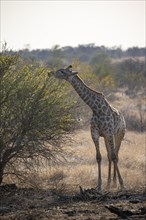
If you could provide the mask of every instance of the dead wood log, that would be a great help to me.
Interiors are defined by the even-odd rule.
[[[99,192],[95,189],[93,188],[89,189],[85,189],[85,191],[80,185],[79,189],[80,187],[80,193],[79,195],[81,199],[86,200],[93,200],[97,202],[101,201],[105,199],[109,193],[110,192],[108,192],[104,194]]]
[[[113,206],[105,206],[105,208],[106,208],[111,212],[118,215],[118,216],[123,218],[126,219],[134,214],[132,212],[128,210],[124,211],[117,207]]]
[[[1,185],[0,187],[0,191],[5,191],[12,190],[16,190],[17,188],[16,184],[4,184],[6,185]]]

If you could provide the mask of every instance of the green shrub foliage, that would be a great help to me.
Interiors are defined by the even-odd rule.
[[[2,182],[5,168],[7,164],[16,158],[32,158],[38,156],[46,157],[49,159],[61,152],[61,144],[64,140],[67,133],[71,131],[74,127],[74,120],[72,110],[74,103],[73,101],[67,99],[68,92],[66,87],[62,85],[52,77],[49,78],[46,69],[41,67],[37,67],[30,65],[25,65],[18,57],[0,56],[0,63],[1,78],[0,87],[0,106],[1,110],[0,127],[0,182]]]

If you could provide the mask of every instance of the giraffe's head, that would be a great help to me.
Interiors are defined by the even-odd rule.
[[[63,79],[68,80],[73,76],[79,73],[77,71],[73,71],[72,68],[72,67],[70,64],[67,68],[63,69],[63,68],[56,71],[55,73],[55,77],[59,79]]]

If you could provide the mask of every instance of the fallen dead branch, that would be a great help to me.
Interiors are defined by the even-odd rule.
[[[111,205],[110,206],[106,205],[105,208],[107,208],[110,212],[115,214],[124,219],[128,219],[130,217],[137,217],[141,218],[142,217],[146,217],[145,215],[146,213],[146,208],[142,207],[144,208],[140,208],[137,210],[131,210],[133,211],[127,210],[122,210],[121,208]]]

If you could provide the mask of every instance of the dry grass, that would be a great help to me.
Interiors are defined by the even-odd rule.
[[[146,134],[144,133],[140,133],[128,132],[126,136],[125,140],[123,144],[123,147],[121,147],[120,157],[122,172],[125,180],[128,187],[133,187],[144,186],[144,185],[146,182],[146,138]]]
[[[68,158],[66,162],[61,164],[54,164],[53,166],[49,166],[46,162],[46,165],[38,169],[38,172],[35,172],[28,175],[26,180],[27,184],[23,186],[33,186],[41,188],[50,188],[61,193],[68,193],[72,194],[79,190],[79,186],[82,186],[84,188],[89,188],[96,187],[98,171],[97,167],[95,147],[92,141],[89,129],[87,130],[81,130],[72,136],[74,142],[72,142],[72,157]],[[122,176],[123,176],[125,185],[127,189],[142,187],[144,188],[146,181],[146,134],[144,133],[127,132],[124,140],[122,143],[121,148],[119,154],[119,164]],[[108,166],[107,154],[103,138],[101,138],[100,142],[100,146],[102,157],[102,173],[103,187],[106,191],[107,174]],[[16,182],[16,179],[9,177],[4,182]],[[22,182],[17,180],[17,185],[22,187]]]
[[[68,161],[62,164],[58,165],[57,164],[51,167],[48,166],[41,168],[36,176],[31,176],[33,181],[38,184],[39,187],[44,188],[50,188],[61,193],[69,193],[71,194],[79,190],[79,186],[82,186],[84,188],[89,188],[96,187],[98,170],[97,169],[97,165],[95,157],[95,148],[91,138],[89,130],[81,130],[72,137],[74,141],[72,144],[73,153],[71,158],[68,158]],[[146,138],[145,133],[141,133],[127,132],[127,133],[121,147],[119,155],[119,164],[122,176],[123,176],[125,185],[127,189],[142,187],[146,184],[146,147],[145,142]],[[106,191],[107,172],[108,166],[107,154],[103,139],[101,138],[100,142],[100,146],[102,157],[102,173],[103,187]]]
[[[119,155],[119,164],[124,181],[127,188],[135,187],[144,186],[146,179],[146,147],[145,142],[146,138],[145,133],[141,133],[127,132],[126,136],[122,144]],[[81,161],[77,163],[76,166],[72,167],[70,175],[72,176],[72,184],[77,182],[84,187],[95,187],[97,179],[97,164],[95,158],[95,148],[93,143],[91,139],[90,132],[88,131],[81,131],[74,137],[79,144],[78,146],[74,146],[74,150],[76,150],[75,155],[78,155]],[[102,172],[103,182],[104,188],[106,184],[107,174],[108,165],[107,154],[103,139],[101,137],[100,146],[102,157]]]
[[[42,167],[37,170],[38,172],[31,174],[28,178],[31,184],[43,188],[52,188],[58,191],[64,193],[73,193],[79,189],[79,186],[86,188],[96,187],[97,182],[97,178],[98,172],[97,167],[95,147],[90,134],[90,129],[85,130],[81,129],[71,136],[72,140],[69,147],[73,148],[72,149],[72,153],[70,157],[68,157],[66,162],[61,164],[54,164],[51,166],[46,162],[45,166]],[[121,147],[119,154],[119,165],[124,181],[126,188],[144,187],[146,183],[146,133],[140,133],[127,131],[126,135]],[[136,99],[132,99],[120,92],[115,94],[116,98],[112,104],[119,109],[124,109],[130,112],[137,109],[136,107],[139,102],[139,96],[136,101]],[[106,186],[108,165],[107,154],[104,142],[102,137],[100,141],[100,146],[102,157],[102,176],[104,190]],[[5,178],[5,182],[14,182],[9,175],[9,179]]]

